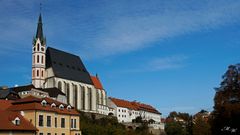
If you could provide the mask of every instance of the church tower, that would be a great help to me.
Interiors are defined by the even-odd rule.
[[[41,13],[39,16],[38,22],[36,35],[33,39],[32,56],[32,84],[37,88],[43,88],[43,85],[45,81],[45,65],[46,59],[45,61],[46,55],[46,38],[43,37],[42,20]]]

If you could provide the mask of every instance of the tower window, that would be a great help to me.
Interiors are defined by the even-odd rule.
[[[37,70],[37,78],[39,75],[39,70]]]
[[[39,51],[40,47],[39,49],[40,46],[38,42],[37,47],[37,51]]]
[[[44,59],[43,55],[41,61],[42,63],[43,65]]]
[[[39,55],[37,55],[37,63],[39,63]]]
[[[44,48],[42,46],[41,51],[44,51]]]
[[[33,70],[32,76],[35,77],[35,70]]]
[[[35,63],[35,54],[33,57],[33,63]]]

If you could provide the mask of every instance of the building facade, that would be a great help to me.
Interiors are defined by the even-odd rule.
[[[20,112],[23,117],[28,120],[30,124],[32,124],[37,130],[38,128],[37,135],[81,135],[80,126],[80,119],[79,112],[71,106],[57,101],[46,97],[44,98],[38,98],[33,96],[29,96],[12,102],[12,104],[7,110],[14,112]]]
[[[120,99],[110,97],[108,100],[108,104],[110,108],[113,108],[114,112],[113,111],[113,115],[117,117],[118,121],[118,122],[127,124],[128,123],[134,123],[138,117],[141,118],[142,121],[148,122],[149,129],[150,128],[159,130],[163,130],[164,129],[164,125],[161,121],[161,113],[156,109],[150,105],[149,105],[134,101],[128,101]]]

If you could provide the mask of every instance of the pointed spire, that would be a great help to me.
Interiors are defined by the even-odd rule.
[[[36,38],[39,38],[42,42],[44,38],[43,35],[42,22],[42,20],[41,13],[40,13],[38,21],[37,32],[36,34]]]

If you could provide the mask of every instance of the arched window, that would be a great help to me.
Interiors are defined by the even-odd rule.
[[[32,76],[35,77],[35,70],[33,68]]]
[[[99,94],[97,89],[96,91],[96,100],[97,98],[96,102],[98,106],[99,103]]]
[[[77,85],[74,86],[75,96],[75,100],[74,98],[75,102],[75,108],[78,108],[78,103],[79,105],[78,100],[78,89]]]
[[[70,101],[70,86],[67,82],[66,85],[66,93],[65,93],[67,97],[67,102],[69,105]]]
[[[60,80],[58,83],[58,89],[62,90],[62,82]]]
[[[85,87],[84,86],[80,86],[81,90],[81,99],[82,107],[81,107],[84,111],[85,109]]]
[[[39,55],[37,55],[37,63],[39,63]]]
[[[44,56],[42,56],[41,63],[44,64]]]
[[[39,77],[39,70],[37,70],[37,77]]]
[[[89,109],[92,110],[92,89],[90,88],[88,88],[88,93],[89,105]]]
[[[40,49],[40,46],[38,42],[37,47],[37,51],[41,50]]]

